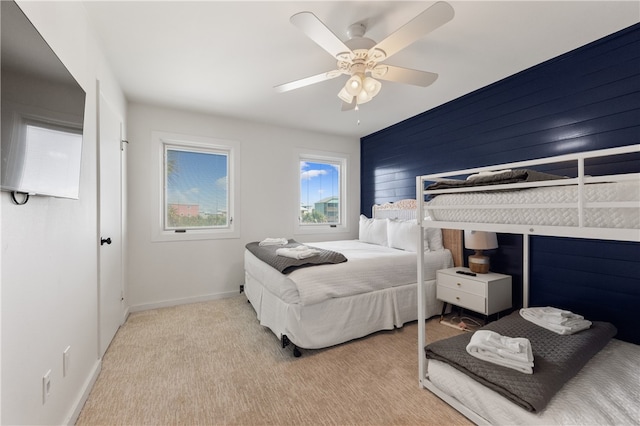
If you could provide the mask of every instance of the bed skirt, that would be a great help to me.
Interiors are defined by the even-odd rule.
[[[306,349],[317,349],[332,346],[365,336],[381,330],[388,330],[398,327],[402,327],[405,323],[417,320],[417,283],[411,284],[340,298],[330,299],[320,303],[306,306],[287,303],[273,294],[248,272],[245,275],[244,291],[249,301],[255,310],[260,324],[271,329],[278,339],[285,335],[298,347]],[[442,303],[436,299],[436,287],[435,280],[429,280],[425,286],[426,314],[427,318],[441,313]]]

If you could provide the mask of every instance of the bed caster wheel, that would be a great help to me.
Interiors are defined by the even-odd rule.
[[[293,353],[294,357],[300,357],[302,354],[298,348],[296,347],[293,348]]]

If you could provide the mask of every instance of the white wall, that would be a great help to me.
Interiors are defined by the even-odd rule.
[[[102,90],[121,115],[128,118],[128,232],[127,303],[138,309],[234,295],[243,281],[243,247],[248,242],[270,236],[291,236],[301,241],[356,238],[359,209],[359,140],[286,129],[210,116],[138,105],[129,106],[109,69],[80,2],[41,2],[19,1],[20,6],[87,92],[80,194],[80,200],[32,197],[24,207],[12,204],[8,193],[0,193],[1,247],[0,424],[61,424],[73,422],[99,371],[98,344],[98,240],[96,80],[100,80]],[[151,134],[153,130],[235,140],[241,143],[241,235],[240,239],[187,242],[151,242],[150,211],[150,190],[154,171],[150,162]],[[298,180],[294,151],[302,147],[350,154],[348,222],[352,225],[347,231],[330,235],[294,235]],[[42,376],[51,369],[51,394],[46,404],[42,404]],[[62,351],[71,345],[71,370],[65,378],[62,373]]]
[[[243,250],[246,243],[269,237],[290,237],[303,242],[324,240],[357,238],[360,194],[360,139],[333,136],[294,130],[218,117],[135,104],[130,104],[128,110],[128,223],[128,289],[127,300],[132,311],[158,306],[163,306],[235,295],[244,281],[243,264]],[[153,209],[157,208],[151,201],[151,188],[156,182],[157,170],[151,160],[153,146],[151,133],[155,131],[238,141],[241,145],[240,211],[240,238],[184,242],[151,242],[151,221]],[[349,198],[347,218],[349,225],[348,231],[329,235],[294,235],[297,214],[296,209],[299,193],[298,166],[295,154],[297,147],[350,154],[350,162],[348,166]]]
[[[87,92],[80,192],[80,200],[59,199],[48,197],[32,197],[24,207],[12,204],[8,193],[0,192],[2,249],[1,254],[1,404],[1,424],[61,424],[73,421],[100,366],[98,355],[98,291],[97,264],[98,252],[96,138],[96,78],[101,80],[103,89],[122,116],[126,116],[126,102],[107,66],[92,32],[81,2],[41,2],[19,1],[21,8]],[[46,404],[42,404],[42,376],[51,369],[51,394]],[[71,345],[71,369],[65,378],[62,373],[62,352]]]

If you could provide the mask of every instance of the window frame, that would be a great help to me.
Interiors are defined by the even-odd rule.
[[[348,200],[347,181],[349,162],[349,155],[343,153],[298,149],[295,156],[296,160],[297,192],[296,201],[296,233],[301,234],[329,234],[339,232],[346,232],[348,229],[347,225]],[[339,213],[340,219],[339,223],[334,224],[330,223],[302,223],[301,218],[301,208],[302,204],[301,193],[300,165],[302,161],[339,164],[340,165],[339,184],[339,198],[340,202]]]
[[[219,239],[240,238],[239,195],[240,158],[239,160],[240,146],[239,142],[206,137],[158,132],[152,132],[155,170],[153,174],[152,207],[152,241],[156,242],[167,241],[211,240]],[[221,227],[213,227],[178,229],[165,229],[165,215],[167,211],[166,192],[166,168],[165,161],[167,149],[172,148],[187,152],[219,154],[223,153],[227,155],[227,177],[228,199],[227,211],[228,225]]]

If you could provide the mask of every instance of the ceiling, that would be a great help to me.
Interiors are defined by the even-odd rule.
[[[368,26],[365,36],[379,42],[434,2],[370,1],[315,1],[309,2],[287,1],[86,1],[85,6],[117,79],[129,101],[163,106],[338,135],[361,137],[375,132],[640,21],[640,1],[449,1],[455,11],[454,19],[386,60],[388,64],[438,73],[440,78],[432,85],[424,88],[383,81],[381,93],[357,111],[343,111],[337,94],[346,81],[345,76],[288,92],[276,93],[273,86],[336,69],[336,60],[288,21],[290,16],[301,11],[311,11],[344,41],[349,24],[360,22]]]

